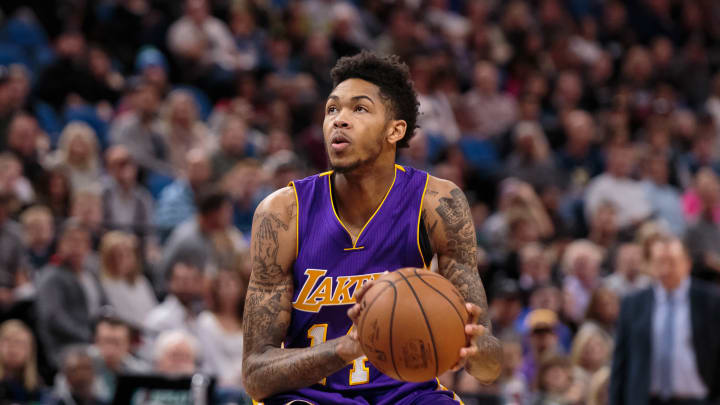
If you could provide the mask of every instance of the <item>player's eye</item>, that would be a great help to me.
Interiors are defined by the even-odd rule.
[[[355,109],[356,113],[357,111],[364,112],[368,112],[367,108],[364,107],[364,106],[358,105],[360,106],[356,106]]]
[[[327,107],[327,109],[326,111],[328,114],[333,113],[337,111],[337,109],[336,107],[331,105],[332,106]]]

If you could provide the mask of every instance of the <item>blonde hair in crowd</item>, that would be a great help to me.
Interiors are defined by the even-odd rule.
[[[31,331],[25,324],[18,320],[11,319],[0,324],[0,341],[7,339],[10,334],[23,333],[27,335],[29,339],[30,348],[27,360],[23,368],[23,387],[31,392],[39,387],[39,376],[37,368],[37,357],[35,340]],[[0,360],[0,381],[6,377],[6,372]]]
[[[138,244],[137,238],[133,235],[122,231],[110,231],[105,234],[102,239],[100,245],[100,273],[102,277],[114,280],[118,279],[111,269],[116,266],[117,254],[118,248],[124,245],[129,245],[131,249],[135,252],[137,248]],[[134,270],[128,278],[129,283],[134,283],[137,279],[140,273],[139,265],[136,265]]]

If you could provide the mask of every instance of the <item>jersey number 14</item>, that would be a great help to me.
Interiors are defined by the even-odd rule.
[[[369,382],[369,370],[366,365],[367,357],[363,356],[355,359],[352,364],[352,367],[349,374],[349,385],[355,385],[364,384]],[[326,341],[328,324],[325,323],[321,324],[316,324],[308,329],[307,336],[311,341],[310,345],[311,347],[322,343]],[[326,383],[326,378],[323,378],[319,383],[325,385]],[[347,333],[349,334],[352,330],[352,326]]]

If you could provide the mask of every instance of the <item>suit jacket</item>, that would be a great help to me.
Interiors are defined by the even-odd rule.
[[[625,298],[622,303],[619,317],[610,384],[610,405],[647,405],[649,401],[651,383],[652,341],[652,321],[655,304],[654,292],[652,288],[647,288]],[[692,279],[689,290],[690,310],[690,320],[692,327],[693,348],[699,375],[709,392],[709,398],[713,404],[720,403],[720,291],[716,286]]]

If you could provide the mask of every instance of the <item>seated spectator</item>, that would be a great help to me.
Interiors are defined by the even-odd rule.
[[[704,215],[711,224],[720,225],[720,180],[717,173],[708,167],[704,167],[699,169],[694,178],[693,186],[687,189],[682,198],[683,210],[686,219],[689,224],[692,224],[703,221]]]
[[[190,375],[196,372],[200,355],[198,342],[194,336],[189,334],[183,330],[175,330],[171,329],[166,331],[159,335],[154,346],[153,359],[153,368],[155,372],[167,376],[179,376]]]
[[[11,403],[44,403],[47,399],[38,370],[36,344],[31,330],[21,322],[17,320],[9,320],[0,324],[0,398]]]
[[[106,228],[122,230],[134,233],[143,243],[146,252],[150,253],[158,249],[154,234],[154,230],[152,221],[154,209],[152,197],[148,191],[137,182],[138,169],[127,148],[121,144],[109,148],[105,155],[106,166],[109,175],[105,182],[102,194],[102,199],[104,224]]]
[[[195,199],[202,187],[206,186],[211,174],[211,170],[208,153],[203,150],[199,149],[194,149],[187,153],[187,175],[176,180],[162,190],[156,206],[155,217],[155,224],[166,237],[173,228],[192,217],[196,211]]]
[[[55,219],[56,224],[64,220],[69,217],[70,211],[72,187],[68,173],[64,168],[59,167],[48,171],[47,176],[40,191],[40,201],[50,209]]]
[[[572,365],[586,373],[588,377],[591,376],[602,368],[609,365],[612,356],[613,344],[611,336],[598,326],[592,323],[585,323],[579,330],[574,338],[570,356]]]
[[[601,328],[606,333],[613,336],[615,327],[619,313],[620,299],[612,290],[602,286],[595,289],[591,297],[585,317],[585,323],[589,322],[594,324]]]
[[[565,144],[556,153],[555,157],[558,169],[562,170],[568,177],[570,189],[582,189],[591,178],[601,173],[603,166],[602,156],[595,143],[597,137],[595,123],[592,117],[588,112],[580,110],[574,110],[569,112],[563,121],[564,132],[566,137]]]
[[[586,405],[605,405],[609,403],[609,397],[610,371],[610,367],[607,366],[602,368],[592,375],[589,385],[588,394]]]
[[[591,298],[592,291],[600,285],[600,265],[603,259],[603,252],[598,246],[587,240],[578,240],[573,242],[566,248],[562,260],[562,269],[565,275],[563,289],[566,301],[564,307],[566,316],[575,323],[580,323],[584,316]]]
[[[55,226],[51,212],[46,206],[36,205],[25,210],[20,217],[20,221],[23,229],[23,237],[25,249],[31,268],[36,271],[46,266],[55,250]]]
[[[227,116],[223,124],[220,129],[220,134],[219,147],[214,153],[211,160],[212,164],[212,178],[218,180],[230,171],[238,163],[243,159],[249,157],[253,157],[255,153],[253,145],[248,138],[249,129],[245,120],[239,117],[233,116]]]
[[[100,188],[94,186],[84,189],[74,191],[72,198],[72,203],[70,211],[70,219],[75,220],[89,232],[91,236],[91,247],[95,250],[99,244],[101,235],[104,230],[103,225],[104,218],[102,204],[102,196]],[[92,260],[97,259],[93,253]],[[93,266],[96,271],[98,266]]]
[[[98,356],[95,366],[97,374],[96,391],[105,402],[110,402],[114,396],[117,384],[117,376],[121,374],[132,374],[145,372],[149,369],[148,365],[131,355],[131,347],[133,332],[128,324],[117,318],[110,316],[103,316],[96,324],[94,334],[94,348],[97,352]]]
[[[243,313],[246,289],[239,274],[233,271],[220,271],[211,282],[209,297],[209,309],[201,313],[198,318],[198,339],[203,348],[203,372],[218,377],[220,386],[242,387],[243,325]]]
[[[0,155],[0,189],[5,190],[10,193],[13,199],[12,212],[15,212],[25,205],[29,205],[35,201],[35,192],[31,183],[23,174],[23,168],[19,159],[11,153],[3,151]]]
[[[138,258],[139,249],[137,240],[133,235],[119,231],[110,231],[103,236],[100,246],[100,282],[107,296],[107,300],[114,310],[118,318],[132,326],[138,328],[142,326],[146,316],[158,305],[152,286],[142,272],[142,261]]]
[[[555,164],[550,154],[550,149],[546,138],[541,126],[538,123],[530,121],[522,121],[517,124],[512,133],[514,148],[510,155],[506,161],[504,170],[506,175],[514,177],[526,182],[538,189],[558,181],[558,174],[555,169]]]
[[[221,180],[220,183],[223,189],[231,195],[233,202],[233,224],[242,232],[249,235],[251,229],[253,216],[255,209],[261,200],[262,193],[261,188],[265,180],[264,175],[265,172],[261,169],[259,162],[253,159],[247,159],[235,165]]]
[[[214,253],[213,237],[215,233],[224,231],[231,226],[232,206],[228,195],[220,191],[211,189],[202,192],[198,198],[198,213],[192,218],[183,223],[174,230],[166,242],[161,262],[158,270],[161,275],[167,273],[174,264],[180,261],[192,264],[203,271],[216,271],[219,264],[218,255]]]
[[[49,167],[62,167],[66,169],[69,174],[72,190],[80,190],[90,187],[100,180],[101,171],[98,140],[94,130],[90,126],[83,122],[76,121],[69,123],[63,130],[59,142],[58,149],[53,155],[49,157]]]
[[[648,218],[652,212],[652,208],[640,183],[630,177],[635,165],[635,152],[631,146],[617,145],[611,147],[608,153],[607,167],[604,173],[593,179],[588,185],[585,195],[585,210],[586,218],[590,220],[599,206],[605,201],[612,201],[617,207],[617,223],[621,229],[639,224],[643,220]]]
[[[7,150],[13,153],[20,161],[22,167],[22,171],[34,188],[37,188],[43,183],[46,173],[42,163],[47,148],[49,147],[47,138],[40,128],[36,119],[30,114],[20,113],[15,115],[10,123],[7,134]]]
[[[517,282],[511,279],[504,279],[497,283],[494,294],[490,302],[490,306],[489,311],[494,333],[497,337],[505,332],[511,332],[515,330],[516,323],[523,310],[523,304],[521,292],[518,287]]]
[[[519,268],[520,272],[518,281],[520,289],[522,290],[526,297],[536,286],[552,282],[553,281],[552,266],[551,260],[548,255],[543,246],[538,243],[531,243],[522,247],[519,252]]]
[[[71,220],[61,230],[58,243],[57,262],[45,268],[38,283],[37,306],[38,328],[40,337],[51,364],[59,365],[58,354],[65,348],[72,344],[87,343],[91,342],[91,321],[105,301],[104,294],[95,274],[88,270],[85,265],[86,258],[90,250],[90,236],[88,230]]]
[[[0,313],[4,313],[14,303],[13,291],[20,286],[21,274],[29,269],[28,261],[24,247],[21,228],[17,223],[9,218],[9,211],[12,200],[11,196],[2,190],[0,190]]]
[[[204,287],[202,271],[190,263],[176,262],[170,269],[167,274],[168,295],[163,302],[148,313],[143,324],[144,335],[143,340],[143,357],[149,360],[152,356],[152,348],[156,339],[162,332],[174,329],[181,329],[196,336],[198,331],[197,322],[197,317],[202,309],[204,293]]]
[[[56,385],[54,394],[55,400],[52,405],[108,405],[94,392],[94,386],[97,377],[90,346],[76,345],[69,347],[63,351],[60,373],[56,378]]]
[[[165,109],[159,130],[168,146],[169,160],[175,173],[182,175],[186,173],[187,169],[186,155],[191,149],[203,149],[210,152],[214,147],[213,140],[210,136],[208,128],[198,117],[198,107],[192,94],[186,90],[179,89],[172,92],[168,95]]]
[[[133,159],[145,173],[153,172],[165,175],[173,175],[172,167],[169,163],[168,154],[168,146],[160,133],[159,126],[158,112],[161,96],[159,90],[151,84],[142,80],[131,83],[129,88],[131,111],[117,118],[110,128],[109,136],[112,144],[120,144],[126,147]]]
[[[606,200],[598,206],[590,220],[587,239],[606,250],[608,256],[612,256],[614,251],[617,247],[621,234],[618,224],[618,208],[613,202]]]
[[[641,245],[634,243],[627,243],[619,246],[616,256],[612,274],[606,277],[603,281],[604,286],[614,292],[617,296],[621,298],[633,292],[647,287],[651,281],[651,277],[643,273],[643,268],[644,262],[643,257],[643,253]]]
[[[585,397],[585,388],[583,382],[575,375],[570,361],[567,357],[561,356],[552,356],[544,360],[540,365],[536,382],[537,396],[531,403],[535,405],[576,404],[582,403]]]
[[[668,183],[669,174],[667,157],[660,155],[655,155],[646,157],[645,170],[645,179],[643,183],[647,196],[648,201],[650,201],[655,218],[665,224],[675,235],[682,236],[685,231],[685,221],[683,217],[682,204],[680,193],[677,189]]]
[[[491,62],[481,61],[475,65],[473,73],[473,88],[464,96],[466,108],[469,110],[468,115],[472,119],[471,130],[473,135],[482,138],[488,138],[500,135],[511,127],[517,119],[517,102],[509,95],[499,92],[498,74],[497,69]]]
[[[530,347],[524,357],[521,370],[527,381],[534,381],[538,374],[539,368],[544,360],[557,354],[562,353],[562,350],[558,343],[558,337],[555,331],[558,321],[556,313],[550,310],[544,309],[536,309],[529,313],[525,320],[526,328],[529,337]]]
[[[715,280],[719,278],[720,264],[720,228],[718,228],[718,208],[720,204],[720,181],[715,173],[710,168],[702,168],[696,177],[696,189],[699,200],[699,213],[688,228],[685,237],[685,241],[693,261],[693,270],[696,276],[709,280]],[[693,190],[686,192],[686,204],[691,201]]]
[[[501,338],[503,349],[503,371],[500,377],[500,394],[507,405],[522,405],[527,403],[530,395],[530,388],[528,383],[523,375],[520,371],[522,365],[523,355],[523,347],[519,336],[511,335]]]

